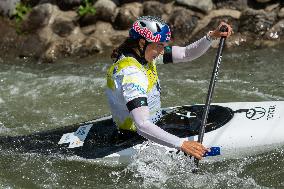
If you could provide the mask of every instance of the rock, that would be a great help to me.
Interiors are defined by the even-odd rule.
[[[31,35],[28,35],[21,45],[19,49],[20,51],[19,56],[22,57],[28,57],[39,58],[45,50],[45,45],[43,41],[42,42],[38,35],[34,34],[29,34]]]
[[[120,0],[112,0],[112,2],[116,4],[116,6],[120,6]]]
[[[234,34],[227,39],[226,41],[226,45],[228,48],[238,46],[244,45],[248,40],[248,36],[240,34],[241,33],[238,33]]]
[[[50,4],[42,4],[33,8],[31,12],[27,15],[26,19],[23,21],[21,29],[25,32],[32,32],[37,30],[47,25],[50,19],[53,12],[54,6],[53,6]]]
[[[146,15],[157,16],[161,18],[162,18],[164,13],[165,13],[165,4],[161,3],[157,1],[147,1],[143,3],[143,15]]]
[[[169,2],[171,3],[166,3],[164,7],[165,14],[169,15],[173,10],[175,6],[174,7],[174,2]],[[199,14],[198,12],[197,14]]]
[[[94,6],[96,9],[96,16],[98,20],[109,22],[111,23],[115,21],[114,20],[117,14],[117,9],[116,11],[117,6],[116,5],[113,1],[109,0],[98,0],[94,5]]]
[[[57,19],[56,19],[52,25],[51,27],[53,32],[54,33],[61,37],[66,37],[70,35],[74,30],[76,26],[75,26],[74,22],[65,20]]]
[[[156,16],[161,18],[165,21],[167,21],[169,17],[169,16],[173,11],[175,7],[173,4],[175,2],[165,3],[167,4],[162,3],[159,1],[145,1],[143,4],[143,15],[149,15]]]
[[[89,13],[85,15],[80,17],[78,21],[79,25],[82,27],[83,27],[95,24],[98,20],[97,15],[89,14]]]
[[[42,54],[40,58],[42,63],[52,63],[58,58],[66,55],[71,53],[69,48],[67,47],[71,46],[71,42],[68,40],[56,40],[58,41],[54,41],[50,42],[44,53]]]
[[[12,16],[14,14],[16,6],[17,3],[21,1],[19,0],[1,0],[0,3],[0,15],[7,16]]]
[[[279,40],[284,37],[284,19],[281,20],[274,25],[270,30],[266,32],[265,37],[266,39],[273,40]]]
[[[276,13],[274,12],[266,12],[263,10],[256,10],[248,8],[242,14],[240,20],[240,31],[243,32],[248,31],[253,33],[257,35],[257,36],[261,36],[263,35],[272,27],[276,20]]]
[[[248,3],[248,7],[254,9],[258,10],[262,9],[266,9],[268,5],[269,6],[272,5],[278,2],[280,0],[259,0],[262,2],[258,2],[257,0],[248,0],[247,3]]]
[[[25,0],[29,2],[32,1],[39,1],[38,5],[39,4],[43,4],[47,3],[51,4],[56,5],[62,10],[69,10],[75,7],[80,5],[83,1],[84,0]]]
[[[188,40],[191,33],[193,31],[197,24],[199,18],[195,15],[193,11],[187,9],[182,7],[175,7],[173,11],[169,16],[168,22],[172,31],[172,37],[175,42],[175,43],[180,44]]]
[[[274,11],[278,12],[279,10],[280,4],[278,3],[274,4],[273,4],[266,7],[265,10],[266,12],[270,12]]]
[[[241,12],[236,10],[225,9],[221,9],[217,10],[214,10],[212,11],[206,16],[199,21],[197,26],[195,27],[190,36],[191,39],[194,35],[195,36],[194,40],[203,36],[210,30],[212,30],[216,28],[220,22],[221,21],[226,21],[232,25],[233,29],[233,31],[238,31],[238,21],[241,15]]]
[[[44,12],[48,12],[45,14],[51,16],[47,16],[45,20],[43,21],[44,25],[43,26],[45,27],[36,28],[38,29],[37,31],[38,35],[48,43],[51,42],[48,40],[53,40],[58,38],[56,37],[66,37],[70,35],[76,32],[74,32],[77,26],[78,25],[75,25],[77,17],[77,16],[76,12],[70,11],[61,11],[57,6],[49,4],[42,4],[37,6],[33,9],[39,9],[39,13],[40,12],[42,12],[40,10],[47,10]],[[31,21],[27,20],[28,23],[32,23]]]
[[[25,32],[34,32],[48,25],[51,25],[54,30],[54,32],[59,34],[60,35],[66,35],[66,33],[71,32],[66,30],[70,30],[74,29],[77,16],[76,12],[70,11],[64,11],[59,10],[57,6],[51,4],[45,3],[47,4],[41,4],[33,8],[31,12],[27,15],[27,18],[23,21],[22,26],[22,30]]]
[[[115,33],[115,32],[111,24],[107,22],[98,21],[95,26],[96,30],[93,35],[90,35],[95,38],[99,38],[102,42],[103,45],[106,46],[111,46],[113,45],[111,41],[110,40],[110,36]]]
[[[117,3],[115,4],[121,5],[129,3],[138,2],[142,3],[150,0],[114,0],[113,1]],[[161,3],[165,4],[173,2],[175,2],[175,0],[155,0]]]
[[[59,0],[61,1],[57,1],[57,4],[61,10],[69,10],[80,5],[83,1],[84,0]]]
[[[18,35],[12,27],[10,21],[6,23],[0,21],[0,52],[11,52],[22,57],[33,57],[38,58],[43,62],[53,62],[58,58],[66,56],[87,56],[94,53],[99,53],[119,45],[129,36],[128,32],[133,23],[139,16],[146,15],[152,15],[161,17],[171,26],[173,40],[176,45],[183,45],[196,40],[203,36],[210,30],[215,29],[220,22],[225,20],[233,26],[234,34],[225,41],[228,47],[254,43],[258,46],[269,46],[274,43],[282,40],[284,31],[284,12],[283,3],[278,0],[270,0],[258,2],[257,0],[207,0],[203,1],[197,0],[164,0],[160,1],[148,0],[143,1],[131,0],[96,0],[94,4],[97,11],[95,15],[88,14],[79,18],[77,12],[78,5],[84,0],[23,0],[20,2],[36,5],[26,17],[22,24],[21,28],[25,35]],[[0,0],[0,12],[4,1],[7,4],[15,1]],[[212,45],[218,46],[218,39]],[[70,10],[71,7],[72,11],[61,11],[64,10]],[[256,10],[247,7],[254,7]],[[214,6],[218,10],[213,10]]]
[[[94,54],[95,53],[99,53],[103,51],[102,44],[100,40],[96,38],[92,37],[87,37],[89,38],[84,38],[86,39],[81,42],[82,47],[78,49],[79,50],[75,53],[79,55],[77,56],[83,57]]]
[[[137,2],[137,0],[119,0],[120,5],[125,4],[134,3],[132,2]],[[141,1],[140,0],[140,2],[141,2]]]
[[[95,25],[90,25],[82,27],[81,26],[81,30],[83,33],[84,34],[87,36],[92,35],[96,30],[96,29]]]
[[[267,3],[271,1],[272,0],[256,0],[256,2],[261,3]]]
[[[228,9],[239,10],[243,10],[247,8],[248,8],[248,6],[247,1],[249,0],[212,0],[214,4],[215,4],[217,9]]]
[[[120,45],[129,35],[129,31],[127,30],[121,30],[117,32],[115,33],[117,34],[110,36],[110,41],[111,41],[113,45],[111,47],[112,50],[114,46],[115,47],[116,47]]]
[[[26,5],[30,5],[28,6],[33,7],[39,4],[40,4],[41,1],[44,1],[42,0],[21,0],[22,3]]]
[[[201,0],[203,1],[199,0],[176,0],[176,2],[178,5],[182,5],[187,7],[190,8],[199,10],[206,13],[213,9],[213,4],[211,0]]]
[[[136,3],[136,2],[134,3],[124,4],[120,9],[114,23],[115,29],[121,30],[125,30],[130,28],[135,20],[140,16],[142,15],[142,7],[143,7],[141,3]]]
[[[89,36],[99,39],[102,45],[107,47],[111,47],[119,45],[120,43],[124,41],[127,36],[128,38],[128,30],[125,30],[115,31],[110,23],[100,21],[98,22],[97,22],[95,26],[96,30],[92,35]]]
[[[207,26],[201,29],[196,35],[192,37],[192,41],[198,40],[199,39],[204,36],[211,30],[215,30],[222,20],[228,23],[232,26],[234,32],[237,33],[238,29],[238,20],[229,16],[221,16],[219,17],[215,17],[211,19]],[[234,35],[227,39],[226,41],[226,46],[230,46],[228,47],[234,46],[238,46],[242,44],[247,41],[247,37],[244,35]],[[212,40],[215,42],[216,46],[212,45],[213,47],[217,47],[219,40]]]
[[[57,6],[49,4],[43,4],[36,6],[28,17],[28,20],[25,21],[26,25],[30,24],[29,30],[31,34],[29,35],[37,35],[38,37],[37,41],[42,42],[37,45],[32,45],[35,48],[34,51],[36,53],[31,55],[35,57],[40,57],[42,62],[54,62],[57,58],[65,56],[74,55],[78,55],[82,56],[91,52],[98,52],[102,50],[99,40],[93,38],[89,40],[86,35],[82,32],[76,21],[77,19],[77,13],[73,11],[61,11]],[[23,51],[23,56],[28,56],[31,54],[32,50]],[[45,13],[46,17],[36,16],[42,12]],[[36,41],[34,42],[30,40],[32,44],[36,44]],[[29,47],[26,49],[30,49],[33,47]],[[92,45],[91,42],[95,42]]]
[[[13,56],[15,56],[15,54],[18,54],[19,48],[22,44],[24,40],[25,40],[23,35],[18,35],[15,30],[13,24],[10,20],[6,18],[2,18],[1,20],[0,18],[0,51],[1,57],[3,57],[7,55],[9,53],[13,53]]]
[[[102,52],[102,48],[101,43],[98,39],[94,38],[84,38],[84,40],[75,42],[71,39],[63,39],[56,41],[51,42],[40,58],[40,61],[44,63],[52,63],[56,60],[61,57],[68,56],[77,56],[82,57],[87,56],[94,53],[98,53]]]
[[[80,49],[83,48],[82,43],[86,38],[86,37],[81,31],[79,27],[75,27],[73,31],[67,36],[63,37],[58,35],[55,33],[53,33],[53,31],[50,27],[46,27],[41,31],[39,35],[41,39],[45,41],[45,46],[47,46],[46,51],[42,56],[42,59],[48,61],[46,62],[51,62],[55,61],[58,57],[62,57],[68,55],[76,55],[77,52],[80,52]]]
[[[284,18],[284,7],[282,7],[278,13],[278,17],[280,18]]]

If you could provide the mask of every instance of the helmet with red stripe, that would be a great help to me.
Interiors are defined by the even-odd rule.
[[[170,41],[171,36],[171,32],[169,26],[161,19],[157,17],[151,16],[142,16],[137,19],[134,23],[132,27],[129,31],[129,34],[130,38],[137,39],[143,38],[147,40],[145,41],[152,42],[166,42]]]

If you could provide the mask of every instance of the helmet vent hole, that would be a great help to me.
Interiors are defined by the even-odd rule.
[[[142,27],[146,27],[146,24],[144,22],[140,22],[140,24]]]
[[[157,28],[157,32],[161,32],[161,30],[160,26],[156,23]]]

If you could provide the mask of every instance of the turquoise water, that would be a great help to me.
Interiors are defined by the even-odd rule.
[[[0,188],[284,188],[284,157],[283,146],[257,155],[211,162],[202,162],[201,167],[201,173],[197,175],[191,173],[192,163],[185,157],[173,158],[154,148],[143,151],[136,155],[133,162],[128,165],[114,165],[103,163],[96,163],[89,161],[80,161],[71,158],[42,156],[37,154],[17,154],[6,151],[1,151],[0,158]],[[38,64],[32,60],[12,58],[0,59],[0,135],[13,135],[26,134],[63,126],[107,115],[109,111],[104,93],[104,89],[106,85],[105,76],[106,71],[111,63],[111,59],[101,56],[85,58],[76,58],[61,60],[54,64]],[[214,102],[223,102],[284,100],[284,46],[278,46],[273,48],[257,49],[228,49],[224,51],[220,72],[213,99]],[[216,49],[212,49],[205,55],[190,63],[184,63],[173,65],[158,65],[162,89],[162,103],[164,107],[196,103],[204,103],[215,56]]]

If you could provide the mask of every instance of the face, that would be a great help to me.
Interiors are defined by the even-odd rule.
[[[156,58],[160,55],[164,53],[164,47],[168,44],[165,42],[158,42],[156,43],[150,43],[147,47],[145,53],[145,59],[149,62],[153,61]]]

